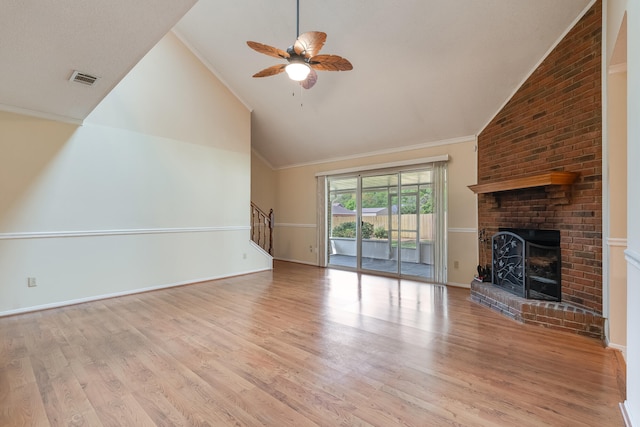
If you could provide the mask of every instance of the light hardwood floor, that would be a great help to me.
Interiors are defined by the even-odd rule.
[[[592,339],[516,323],[469,301],[469,291],[276,261],[274,271],[243,276],[10,317],[0,318],[0,426],[77,426],[232,425],[315,426],[429,426],[448,425],[471,426],[624,426],[617,403],[622,400],[616,384],[615,353]]]

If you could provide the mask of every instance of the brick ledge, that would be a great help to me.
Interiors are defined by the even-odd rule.
[[[561,330],[600,339],[604,339],[604,318],[599,314],[571,304],[562,302],[553,302],[527,299],[516,296],[494,285],[473,280],[471,284],[471,300],[522,323],[539,325],[552,329]]]

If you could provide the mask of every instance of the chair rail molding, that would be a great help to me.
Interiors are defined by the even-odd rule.
[[[62,231],[19,232],[5,233],[0,233],[0,240],[42,239],[45,238],[65,238],[88,237],[105,236],[128,235],[157,234],[180,233],[191,233],[214,232],[227,231],[250,230],[250,226],[224,226],[220,227],[192,227],[170,228],[155,228],[133,229],[92,230]]]
[[[608,238],[607,241],[607,245],[611,247],[627,247],[627,239],[625,238]]]

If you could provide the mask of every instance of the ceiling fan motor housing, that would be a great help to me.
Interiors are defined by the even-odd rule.
[[[289,65],[275,65],[267,68],[253,75],[253,77],[264,77],[276,75],[286,71],[292,80],[300,82],[303,88],[310,89],[317,81],[317,71],[347,71],[353,68],[349,61],[337,55],[317,55],[327,39],[326,33],[318,31],[311,31],[299,35],[294,44],[288,47],[286,51],[264,44],[252,41],[247,41],[248,46],[260,53],[280,59],[286,59]]]

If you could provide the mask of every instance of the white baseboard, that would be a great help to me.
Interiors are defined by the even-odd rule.
[[[470,289],[471,286],[470,283],[463,283],[451,282],[447,282],[446,286],[458,287],[463,288]]]
[[[269,271],[273,268],[262,268],[239,273],[202,278],[176,283],[166,284],[131,290],[82,298],[52,303],[12,310],[4,311],[0,312],[0,317],[8,316],[38,311],[62,307],[95,301],[141,293],[169,288],[188,285],[237,276],[265,271]]]
[[[621,345],[613,343],[607,342],[607,347],[620,351],[626,363],[626,346]]]
[[[316,262],[312,262],[294,259],[282,258],[278,257],[274,257],[274,259],[279,261],[290,262],[308,265],[318,267],[318,265]]]
[[[251,246],[252,246],[266,257],[271,260],[271,268],[272,266],[274,257],[270,254],[263,248],[259,245],[255,243],[255,242],[251,240],[250,242]]]
[[[626,427],[633,427],[632,419],[630,415],[630,413],[628,409],[627,401],[620,403],[619,405],[622,415]]]

